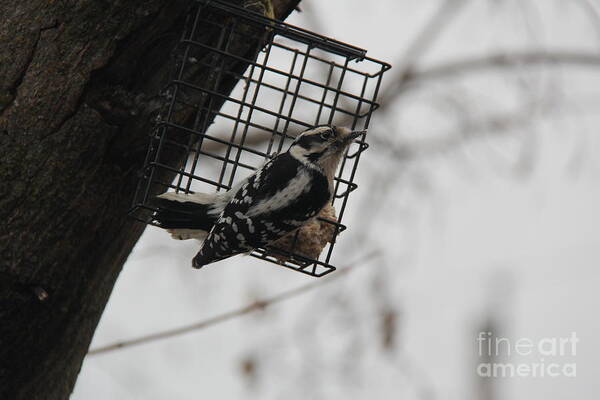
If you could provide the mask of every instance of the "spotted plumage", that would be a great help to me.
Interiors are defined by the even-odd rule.
[[[299,227],[305,222],[316,215],[326,204],[330,197],[329,186],[325,175],[315,169],[306,168],[305,165],[287,152],[271,160],[263,169],[262,173],[253,174],[225,207],[221,215],[212,229],[198,254],[194,259],[194,266],[200,266],[237,254],[250,251],[255,248],[262,247]],[[214,244],[221,239],[220,247]]]
[[[253,174],[226,193],[210,195],[203,194],[193,195],[167,193],[158,197],[159,210],[154,216],[155,222],[172,233],[177,239],[205,238],[201,248],[193,261],[193,266],[199,268],[204,265],[267,245],[294,231],[315,217],[330,200],[333,192],[333,178],[341,157],[350,143],[365,132],[353,132],[347,129],[328,126],[319,126],[304,132],[297,138],[287,151],[273,158]]]

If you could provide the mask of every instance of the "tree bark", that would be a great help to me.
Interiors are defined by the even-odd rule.
[[[144,160],[151,118],[156,112],[156,97],[169,75],[169,54],[178,40],[192,2],[188,0],[84,0],[80,1],[15,0],[0,3],[0,222],[0,399],[64,399],[69,397],[97,324],[122,266],[146,226],[126,217],[136,187],[137,173]],[[297,6],[299,0],[274,0],[275,15],[282,20]],[[236,83],[231,77],[217,88],[226,95]]]

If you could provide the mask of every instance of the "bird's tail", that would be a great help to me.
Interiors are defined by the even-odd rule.
[[[179,239],[204,238],[210,230],[218,218],[224,206],[224,202],[220,198],[219,194],[208,194],[200,193],[194,194],[174,193],[170,192],[159,195],[154,199],[153,203],[158,209],[153,216],[153,222],[170,232],[174,238]]]
[[[200,252],[193,258],[192,263],[193,268],[199,269],[208,264],[230,257],[235,254],[223,255],[217,255],[213,249],[207,249],[208,251]]]

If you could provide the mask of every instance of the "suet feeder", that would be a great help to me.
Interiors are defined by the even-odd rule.
[[[373,112],[379,107],[376,101],[383,75],[391,66],[366,56],[367,51],[303,29],[271,19],[260,13],[219,0],[197,0],[194,4],[180,41],[172,56],[175,74],[161,95],[165,104],[156,119],[130,216],[146,223],[154,225],[152,197],[168,190],[187,193],[227,190],[236,182],[250,174],[274,154],[287,150],[296,134],[314,125],[331,124],[345,126],[355,130],[367,129]],[[309,275],[320,277],[335,270],[331,262],[336,238],[347,228],[342,222],[347,204],[357,185],[354,180],[361,154],[369,147],[366,141],[352,145],[342,162],[335,181],[335,193],[330,207],[325,209],[318,221],[266,248],[256,249],[251,255]]]

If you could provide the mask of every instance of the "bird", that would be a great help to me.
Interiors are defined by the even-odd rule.
[[[153,216],[154,224],[167,230],[176,240],[195,239],[204,240],[191,265],[196,268],[240,254],[247,253],[257,248],[263,248],[314,219],[331,200],[334,192],[334,177],[341,159],[350,145],[358,138],[366,134],[366,130],[354,131],[348,128],[329,125],[319,125],[306,130],[296,137],[288,149],[272,158],[252,174],[225,192],[209,193],[164,193],[155,198],[156,211]]]

